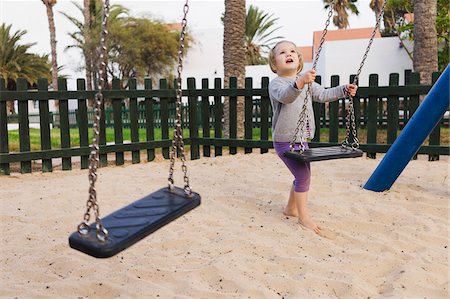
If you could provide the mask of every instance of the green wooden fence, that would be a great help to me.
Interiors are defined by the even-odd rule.
[[[31,173],[33,160],[42,160],[42,172],[53,171],[53,159],[62,158],[62,170],[72,170],[73,157],[79,157],[81,168],[88,168],[88,157],[91,150],[88,132],[92,124],[92,116],[86,100],[94,98],[94,92],[86,91],[84,79],[77,79],[77,90],[68,91],[66,79],[58,80],[58,91],[49,91],[46,79],[39,80],[37,90],[27,90],[27,82],[19,78],[16,91],[5,91],[5,82],[0,79],[0,174],[10,174],[12,165],[20,163],[20,173]],[[190,131],[184,142],[190,146],[190,159],[198,159],[202,156],[221,156],[226,146],[230,154],[235,154],[239,148],[243,148],[245,153],[250,153],[256,148],[263,154],[273,147],[270,139],[272,111],[268,95],[268,78],[262,78],[262,88],[254,88],[252,78],[246,78],[244,88],[237,88],[237,78],[230,78],[230,88],[223,88],[221,79],[215,79],[212,84],[205,78],[198,89],[194,78],[187,78],[187,89],[183,91],[183,125]],[[155,149],[161,149],[164,158],[169,158],[169,148],[171,144],[170,128],[173,127],[175,90],[168,87],[167,80],[161,78],[158,89],[153,89],[151,80],[145,80],[143,89],[137,89],[136,80],[130,78],[127,90],[121,89],[119,80],[113,80],[111,89],[104,92],[106,98],[111,100],[111,107],[103,109],[100,131],[100,165],[107,166],[109,153],[114,153],[116,166],[125,164],[125,152],[131,152],[132,163],[141,163],[141,151],[145,151],[148,161],[155,159]],[[391,74],[389,86],[378,86],[378,75],[374,74],[369,77],[369,86],[359,88],[355,103],[355,111],[358,129],[364,128],[367,132],[367,140],[361,140],[361,148],[370,157],[386,152],[397,137],[398,132],[408,121],[419,105],[419,96],[427,93],[432,86],[420,85],[418,74],[412,74],[409,86],[399,86],[399,74]],[[339,129],[345,128],[346,102],[341,100],[327,104],[314,103],[315,117],[317,125],[315,138],[311,143],[311,147],[340,144]],[[420,147],[419,154],[429,154],[429,160],[438,160],[440,155],[449,155],[448,144],[441,145],[441,125],[434,129],[427,144]],[[30,126],[29,101],[38,101],[39,112],[40,150],[30,150]],[[245,130],[243,138],[237,138],[237,97],[244,97]],[[19,151],[11,152],[8,137],[8,123],[18,122],[19,140],[20,146]],[[229,98],[230,116],[229,138],[223,137],[223,97]],[[51,124],[59,126],[60,148],[51,148]],[[17,101],[18,114],[12,117],[7,115],[7,101]],[[70,128],[78,128],[79,146],[71,146]],[[49,99],[59,100],[59,111],[53,114],[49,112]],[[114,142],[106,144],[106,130],[108,126],[114,128]],[[377,135],[382,129],[387,131],[387,143],[377,144]],[[328,128],[328,141],[321,140],[320,133],[321,128]],[[124,142],[123,129],[131,130],[131,140]],[[340,85],[338,76],[331,76],[331,86]],[[69,101],[76,102],[77,111],[69,111]],[[161,130],[161,138],[155,141],[155,129]],[[139,138],[139,130],[145,130],[145,139]],[[441,124],[448,127],[448,117],[442,119]],[[253,139],[255,127],[258,131],[258,139]],[[432,77],[437,80],[438,73]]]

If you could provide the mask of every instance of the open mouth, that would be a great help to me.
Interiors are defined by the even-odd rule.
[[[295,61],[291,58],[287,58],[286,61],[286,63],[292,63]]]

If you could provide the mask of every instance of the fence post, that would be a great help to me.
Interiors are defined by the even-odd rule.
[[[218,94],[218,91],[221,91],[221,78],[215,78],[214,83],[215,96],[214,97],[214,121],[215,119],[214,128],[214,139],[222,139],[222,121],[223,113],[222,96]],[[222,156],[222,146],[215,146],[214,149],[214,155],[217,156]]]
[[[253,98],[251,94],[251,93],[253,86],[253,82],[252,78],[248,77],[250,78],[245,78],[245,86],[246,92],[244,106],[245,111],[244,115],[245,119],[244,124],[244,136],[245,140],[252,140],[253,134]],[[252,152],[252,147],[245,147],[244,151],[246,154]]]
[[[169,118],[168,105],[168,97],[164,96],[160,98],[160,108],[161,128],[162,140],[165,140],[169,139],[168,118]],[[165,79],[160,79],[160,90],[163,90],[168,91],[168,87],[167,80]],[[162,150],[163,157],[166,159],[169,159],[169,147],[163,147]]]
[[[329,142],[339,142],[339,103],[338,101],[334,101],[329,103],[329,136]],[[332,75],[334,76],[331,76],[331,87],[335,87],[339,85],[340,78],[336,75]]]
[[[430,134],[429,139],[429,145],[432,146],[440,146],[441,126],[442,117],[441,119],[433,130]],[[428,161],[438,161],[439,159],[439,155],[435,154],[429,154],[428,157]],[[440,73],[435,71],[432,75],[432,82],[433,86],[434,84],[438,79],[440,75]]]
[[[205,138],[210,138],[210,107],[208,91],[209,84],[208,79],[202,79],[202,104],[201,108],[202,128],[202,137]],[[203,145],[203,156],[206,157],[210,157],[211,150],[210,149],[210,145]]]
[[[26,152],[30,151],[30,137],[29,118],[28,103],[28,99],[18,100],[19,126],[19,134],[20,148],[20,152]],[[31,164],[31,160],[29,161],[21,161],[21,173],[31,173],[32,169]],[[17,91],[27,91],[27,81],[20,77],[17,81]]]
[[[357,136],[353,136],[353,130],[350,130],[350,140],[354,140],[354,137],[358,138],[359,141],[358,133],[360,129],[361,125],[361,106],[360,101],[361,101],[360,97],[356,94],[353,98],[353,103],[355,122],[355,127]],[[348,82],[353,83],[354,79],[356,76],[355,74],[351,74]],[[347,109],[345,113],[348,113]],[[345,120],[346,122],[346,117]]]
[[[261,120],[260,131],[260,140],[265,141],[269,140],[269,125],[268,121],[269,117],[269,111],[270,101],[268,93],[268,91],[265,95],[261,96],[261,112],[260,116]],[[266,90],[268,90],[269,81],[269,77],[263,77],[262,80],[262,88]],[[261,145],[260,153],[262,154],[268,152],[268,148]]]
[[[316,125],[314,134],[314,138],[310,141],[315,142],[320,142],[320,138],[321,120],[321,116],[324,115],[325,106],[323,103],[313,102],[314,120]],[[317,76],[315,82],[319,84],[321,84],[321,76]]]
[[[7,122],[8,124],[7,117],[7,103],[6,99],[0,99],[0,154],[9,152],[8,129]],[[10,163],[0,163],[0,175],[10,175]],[[6,90],[6,84],[4,79],[0,77],[0,91]]]
[[[131,141],[133,143],[139,143],[139,124],[138,122],[139,118],[139,114],[137,102],[137,97],[130,97],[129,102],[130,119]],[[132,164],[140,163],[140,150],[132,150]],[[137,89],[137,83],[136,78],[131,78],[128,83],[129,89],[131,92]]]
[[[197,107],[198,97],[196,96],[188,95],[189,111],[189,136],[191,139],[191,143],[190,147],[191,157],[192,160],[200,158],[198,138],[198,126],[197,111]],[[195,78],[188,78],[187,81],[188,90],[190,91],[196,89],[196,85]]]
[[[38,79],[38,90],[47,93],[44,97],[38,99],[39,103],[40,132],[41,150],[51,150],[50,120],[49,106],[48,95],[48,83],[47,79]],[[52,172],[52,159],[42,159],[42,172]]]
[[[123,144],[123,130],[122,107],[122,98],[112,98],[113,118],[114,137],[114,141],[115,145],[119,145]],[[121,150],[115,150],[115,165],[124,165],[124,152]],[[121,90],[121,83],[119,79],[115,78],[112,81],[112,90]]]
[[[377,105],[378,97],[375,95],[369,95],[367,114],[368,114],[367,123],[367,144],[377,144],[377,118],[378,120],[377,113],[378,115]],[[378,87],[378,74],[369,74],[369,87]],[[376,152],[367,152],[367,157],[374,159],[376,158]]]
[[[68,104],[68,100],[67,95],[59,99],[60,128],[61,148],[64,149],[68,149],[71,147],[70,136],[69,112]],[[62,170],[71,170],[72,168],[71,161],[71,157],[62,157]],[[67,80],[63,78],[58,78],[58,91],[67,91]]]
[[[229,138],[232,139],[236,139],[237,137],[237,97],[236,93],[237,85],[237,77],[230,77],[229,82],[229,89],[230,93],[229,100]],[[233,155],[237,153],[237,148],[234,146],[229,146],[229,153]]]
[[[107,155],[106,153],[102,153],[101,146],[105,146],[106,144],[106,115],[105,107],[106,97],[104,97],[103,100],[100,105],[101,109],[100,125],[98,129],[99,131],[99,147],[100,145],[99,163],[100,167],[104,167],[108,165]],[[110,118],[110,113],[108,113],[108,118]],[[110,123],[110,121],[107,122]]]
[[[88,121],[87,110],[86,97],[78,97],[78,117],[77,121],[79,130],[80,144],[81,148],[85,147],[89,147]],[[89,165],[89,155],[81,155],[81,169],[86,169]],[[77,91],[86,91],[86,84],[84,79],[77,79]]]
[[[387,144],[393,144],[397,136],[397,132],[399,124],[399,96],[394,94],[388,96],[387,105]],[[389,87],[398,87],[399,83],[399,73],[391,73],[389,80]]]
[[[409,103],[409,116],[408,123],[410,119],[411,119],[415,112],[418,108],[420,103],[420,94],[413,94],[410,96]],[[420,85],[420,73],[416,72],[412,72],[411,75],[409,84],[412,85]],[[413,161],[417,159],[417,154],[416,154],[412,157]]]
[[[145,107],[146,129],[146,142],[150,142],[154,141],[154,118],[153,103],[153,99],[151,96],[145,98]],[[155,158],[155,149],[153,148],[147,150],[147,160],[152,162]],[[152,90],[152,80],[148,78],[144,80],[144,86],[145,90]]]

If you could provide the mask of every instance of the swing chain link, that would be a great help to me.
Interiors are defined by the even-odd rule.
[[[188,0],[186,0],[183,9],[184,15],[181,24],[182,27],[179,40],[178,61],[177,74],[176,113],[176,119],[174,132],[170,156],[170,164],[168,181],[171,191],[174,187],[174,180],[173,178],[176,152],[178,146],[180,149],[180,158],[182,162],[182,169],[184,177],[184,191],[188,196],[192,196],[192,190],[189,183],[189,178],[187,172],[186,158],[183,138],[182,125],[182,119],[181,115],[182,111],[182,105],[181,101],[182,95],[182,80],[181,76],[183,68],[184,44],[186,32],[187,20],[187,14],[189,10]]]
[[[90,214],[91,208],[94,212],[96,227],[96,235],[98,240],[102,242],[106,241],[108,237],[108,232],[102,223],[100,216],[99,206],[97,202],[97,194],[95,186],[98,177],[97,172],[99,164],[99,134],[100,122],[102,111],[102,104],[104,100],[103,91],[105,85],[104,70],[106,66],[105,57],[107,55],[106,48],[106,38],[108,33],[107,28],[107,22],[109,15],[109,0],[105,0],[103,7],[102,21],[101,28],[102,28],[100,40],[99,56],[98,79],[97,92],[95,96],[94,107],[93,141],[92,148],[89,159],[89,175],[88,175],[90,184],[89,191],[89,196],[86,205],[86,211],[84,215],[84,220],[78,226],[78,232],[83,235],[87,235],[90,230],[89,221],[91,216]]]
[[[353,97],[348,93],[346,93],[344,98],[349,100],[349,105],[348,112],[346,118],[346,136],[345,140],[341,143],[343,147],[350,147],[353,149],[359,149],[359,141],[357,137],[356,126]],[[367,58],[372,44],[374,40],[376,33],[380,26],[382,16],[385,8],[387,4],[387,0],[384,0],[384,2],[377,17],[376,22],[366,49],[361,62],[358,70],[355,76],[352,84],[357,85],[362,69]],[[350,144],[349,140],[350,136],[350,131],[352,132],[353,142]]]
[[[312,99],[312,83],[308,83],[307,89],[305,98],[300,114],[294,134],[293,138],[290,144],[290,150],[294,152],[295,143],[300,130],[300,136],[301,140],[300,145],[300,153],[303,153],[305,149],[304,140],[305,142],[304,131],[305,121],[308,122],[307,112],[307,108],[308,100],[311,96]],[[317,51],[314,59],[312,69],[316,69],[319,57],[321,51],[326,37],[333,13],[333,10],[336,0],[334,0],[329,6],[328,16],[325,25]]]

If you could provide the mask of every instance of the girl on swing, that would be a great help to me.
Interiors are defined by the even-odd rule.
[[[284,157],[283,153],[290,150],[290,144],[297,126],[297,122],[306,97],[307,84],[311,84],[311,99],[318,102],[328,102],[344,98],[346,93],[355,96],[358,87],[353,84],[349,84],[327,89],[314,82],[316,75],[315,69],[300,73],[303,68],[303,62],[301,54],[294,43],[289,41],[280,41],[272,48],[269,54],[269,62],[271,70],[278,75],[269,84],[269,94],[273,110],[272,127],[272,138],[275,150],[277,154],[294,176],[294,181],[290,191],[288,202],[283,213],[287,216],[298,217],[298,222],[302,228],[311,230],[321,235],[321,227],[316,224],[310,216],[307,207],[308,194],[311,176],[310,163],[293,160]],[[314,137],[315,127],[312,101],[308,101],[306,110],[307,120],[300,132],[303,132],[303,136],[298,136],[296,140],[296,150],[302,140]],[[304,148],[308,149],[308,144],[304,141]]]

